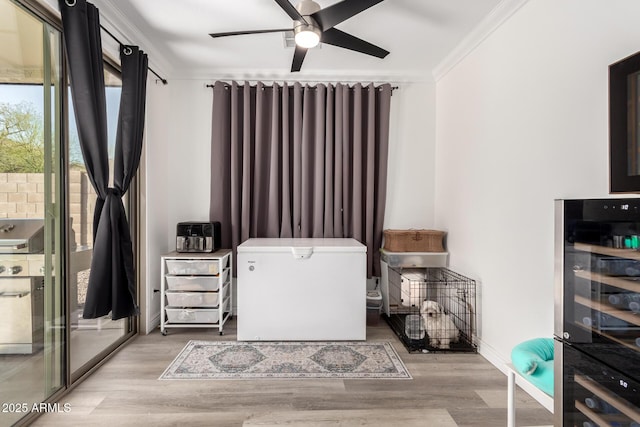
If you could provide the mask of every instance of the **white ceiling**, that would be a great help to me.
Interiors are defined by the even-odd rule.
[[[298,79],[302,80],[337,79],[359,79],[397,81],[430,80],[434,69],[502,0],[386,0],[336,26],[339,29],[377,45],[391,52],[386,58],[380,59],[329,45],[309,50],[300,73],[289,73],[294,48],[285,48],[282,33],[244,35],[213,39],[208,34],[214,32],[285,28],[293,26],[289,17],[273,0],[95,0],[94,4],[100,9],[102,24],[123,38],[125,43],[137,44],[149,54],[151,67],[168,79],[215,78],[255,79]],[[335,3],[337,0],[316,0],[323,8]]]

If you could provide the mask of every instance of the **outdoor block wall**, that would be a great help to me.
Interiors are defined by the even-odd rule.
[[[0,218],[44,218],[44,208],[45,192],[44,173],[0,173]],[[92,245],[93,214],[96,196],[85,172],[74,170],[69,172],[68,194],[69,200],[69,212],[73,232],[75,236],[75,243],[80,246]]]

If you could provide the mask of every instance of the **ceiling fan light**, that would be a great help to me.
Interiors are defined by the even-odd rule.
[[[309,27],[295,31],[295,41],[298,46],[305,48],[312,48],[318,45],[320,41],[320,32],[319,30],[309,26]]]

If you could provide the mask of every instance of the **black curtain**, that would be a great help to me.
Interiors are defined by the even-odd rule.
[[[59,0],[63,24],[63,33],[71,82],[71,89],[80,144],[90,182],[98,195],[93,222],[94,246],[87,294],[83,315],[85,319],[101,317],[111,312],[113,320],[140,314],[136,300],[136,285],[133,252],[130,230],[121,196],[127,191],[138,168],[142,147],[145,107],[147,64],[147,56],[136,46],[120,46],[122,76],[122,88],[115,150],[113,187],[109,187],[109,168],[104,70],[100,32],[99,13],[95,6],[83,0]]]

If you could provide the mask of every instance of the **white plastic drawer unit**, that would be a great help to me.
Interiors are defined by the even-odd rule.
[[[219,296],[222,294],[219,292],[177,292],[167,291],[166,294],[169,306],[186,307],[218,307]]]
[[[215,276],[219,274],[219,264],[217,260],[194,260],[172,259],[166,259],[167,273],[171,275],[213,275]]]
[[[167,335],[167,328],[207,328],[218,329],[219,334],[223,335],[223,325],[232,318],[233,296],[231,289],[232,251],[228,248],[209,253],[184,253],[172,252],[161,257],[160,320],[160,328],[162,335]]]
[[[221,283],[225,283],[230,270],[228,269],[223,272],[222,277],[218,276],[177,276],[167,275],[166,278],[168,291],[217,291],[219,288]],[[171,261],[167,261],[168,264]]]

